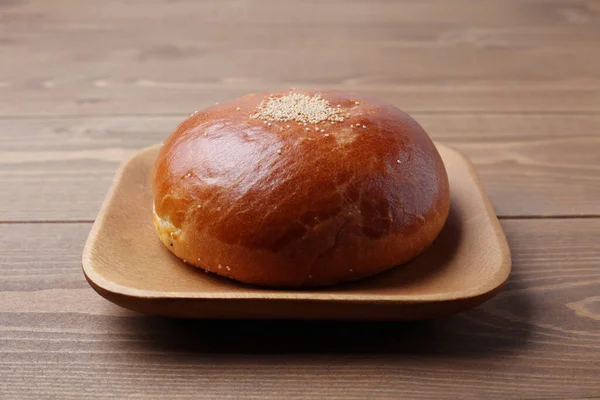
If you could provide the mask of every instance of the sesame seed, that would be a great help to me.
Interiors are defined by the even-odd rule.
[[[402,162],[398,159],[397,162],[399,164]]]
[[[230,266],[226,266],[226,270],[229,271],[231,271],[231,267]]]
[[[292,93],[287,95],[279,97],[272,97],[260,103],[252,117],[263,120],[280,121],[284,122],[293,120],[305,124],[309,123],[314,124],[324,121],[343,121],[341,114],[341,109],[336,109],[332,108],[327,100],[318,95],[310,96],[304,94]]]
[[[267,123],[267,126],[271,126],[272,125],[269,121],[269,123]]]
[[[283,152],[279,149],[278,151],[277,149],[277,153],[280,154]]]
[[[197,208],[201,208],[203,206],[199,204],[198,203]]]
[[[236,111],[241,111],[241,109],[242,108],[238,107],[237,106]]]
[[[290,126],[291,125],[286,125],[286,129],[287,127],[289,130]]]
[[[187,263],[187,260],[181,260],[185,263]]]
[[[328,137],[330,136],[330,135],[328,133],[323,136]]]
[[[187,177],[191,177],[191,173],[187,173],[186,176]]]
[[[356,126],[359,127],[360,127],[360,124],[357,123]]]
[[[366,128],[366,126],[364,125],[362,125],[362,128]]]
[[[305,128],[306,131],[310,131],[310,128]]]
[[[355,103],[355,105],[359,105],[360,104],[357,100]]]
[[[325,131],[322,129],[319,131],[322,133]]]
[[[218,269],[221,269],[222,267],[222,265],[220,264],[218,264]]]
[[[207,133],[205,133],[202,135],[206,137],[207,135]]]
[[[315,131],[319,131],[319,128],[317,127],[315,127]]]
[[[197,261],[201,261],[201,258],[197,258]]]
[[[342,106],[339,104],[338,103],[337,108],[340,108]]]

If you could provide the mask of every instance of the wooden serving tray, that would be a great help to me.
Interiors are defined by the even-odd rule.
[[[182,262],[169,252],[158,239],[152,221],[151,169],[159,148],[155,146],[138,152],[121,167],[89,235],[83,254],[83,271],[90,285],[101,295],[110,301],[126,308],[144,313],[177,317],[202,318],[288,319],[385,320],[405,320],[425,318],[458,312],[478,305],[493,296],[508,278],[511,264],[509,248],[502,230],[470,161],[455,150],[436,143],[448,172],[451,191],[451,210],[447,223],[435,243],[421,255],[412,261],[376,276],[356,282],[314,290],[281,290],[253,287],[211,274]]]

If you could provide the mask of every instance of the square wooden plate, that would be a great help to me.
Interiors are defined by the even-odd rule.
[[[169,252],[158,239],[152,221],[151,169],[158,151],[158,146],[145,149],[136,154],[121,167],[89,235],[83,254],[83,270],[90,285],[103,297],[119,305],[142,313],[191,318],[252,318],[376,320],[405,320],[431,317],[458,312],[478,305],[493,296],[508,278],[511,263],[510,254],[504,234],[483,189],[469,160],[451,148],[436,143],[447,168],[451,191],[451,209],[449,218],[441,234],[432,246],[413,261],[371,278],[356,282],[315,290],[278,290],[258,288],[242,284],[211,274],[182,262]]]

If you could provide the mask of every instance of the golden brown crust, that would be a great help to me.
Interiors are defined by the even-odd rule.
[[[309,123],[266,121],[251,116],[262,101],[269,98],[269,93],[253,94],[203,110],[184,121],[164,143],[153,170],[153,189],[156,214],[155,222],[164,244],[177,256],[204,269],[248,283],[269,286],[322,286],[369,276],[410,260],[430,245],[443,227],[449,211],[449,188],[445,168],[433,143],[418,123],[394,106],[366,97],[336,90],[307,90],[296,92],[312,96],[318,93],[333,106],[340,105],[344,118],[343,122]],[[274,98],[287,95],[288,91],[271,93]]]

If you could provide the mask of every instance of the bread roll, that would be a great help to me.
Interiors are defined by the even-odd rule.
[[[182,122],[163,144],[153,170],[154,223],[163,244],[179,258],[208,271],[246,283],[272,287],[316,287],[361,279],[384,271],[414,258],[432,243],[442,229],[449,212],[449,185],[444,165],[434,145],[422,127],[408,115],[390,104],[356,94],[333,90],[294,90],[249,95],[199,111]]]

